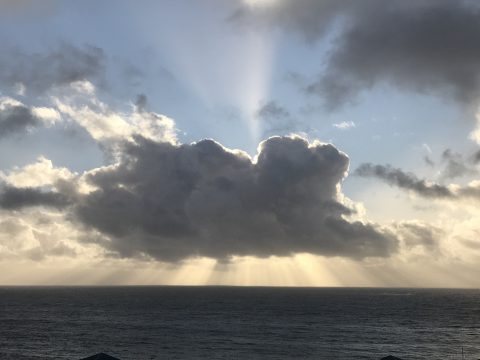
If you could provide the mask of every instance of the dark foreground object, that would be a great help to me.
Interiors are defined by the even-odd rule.
[[[400,358],[390,355],[388,356],[381,359],[382,360],[401,360]]]
[[[85,358],[79,360],[120,360],[120,359],[113,357],[104,353],[100,353],[95,355]]]

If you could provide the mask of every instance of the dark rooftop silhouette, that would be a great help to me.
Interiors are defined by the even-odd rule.
[[[104,353],[98,353],[98,354],[88,357],[80,359],[81,360],[120,360],[120,359],[113,357]]]

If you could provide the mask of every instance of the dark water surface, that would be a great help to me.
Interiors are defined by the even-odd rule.
[[[480,290],[360,289],[226,287],[63,287],[58,288],[38,287],[0,287],[0,359],[77,359],[99,352],[106,352],[123,360],[136,359],[280,359],[298,358],[319,359],[376,359],[392,353],[405,359],[461,359],[461,348],[464,347],[466,359],[480,359]]]

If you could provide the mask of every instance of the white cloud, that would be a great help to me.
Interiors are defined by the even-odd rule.
[[[6,175],[0,173],[0,178],[12,185],[18,187],[36,187],[53,185],[57,180],[70,180],[76,175],[70,171],[70,170],[64,167],[54,167],[52,161],[42,156],[40,156],[35,163],[29,164],[23,167],[14,169]]]
[[[92,137],[99,142],[132,139],[134,135],[140,135],[146,138],[157,141],[176,143],[176,134],[175,123],[171,118],[154,112],[140,111],[135,107],[130,112],[126,113],[115,111],[97,98],[94,87],[91,83],[85,81],[74,83],[71,87],[71,92],[63,96],[54,97],[53,100],[59,112],[68,117],[87,130]]]
[[[57,122],[61,120],[61,118],[60,114],[56,109],[48,107],[33,107],[31,111],[32,111],[33,116],[34,115],[40,119],[48,126],[54,125]]]
[[[13,98],[9,97],[1,97],[0,100],[0,111],[3,111],[10,107],[17,106],[25,106],[23,103]]]
[[[334,127],[341,130],[348,130],[356,127],[356,124],[352,121],[345,121],[338,123],[334,123],[333,126]]]

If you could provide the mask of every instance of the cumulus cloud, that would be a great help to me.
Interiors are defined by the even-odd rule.
[[[95,171],[87,179],[96,190],[85,196],[75,210],[76,217],[82,223],[103,233],[111,238],[110,247],[124,256],[144,253],[158,259],[171,261],[194,256],[204,256],[221,259],[236,255],[265,256],[309,252],[331,256],[346,256],[358,258],[369,256],[387,256],[396,248],[396,238],[375,225],[344,220],[353,211],[338,200],[339,185],[348,168],[348,157],[329,144],[309,143],[302,138],[276,137],[262,142],[255,162],[242,152],[228,150],[212,140],[205,140],[189,145],[177,145],[155,142],[139,137],[135,143],[126,143],[119,165]]]
[[[54,167],[52,161],[42,156],[40,156],[35,163],[25,165],[24,167],[16,167],[7,174],[2,174],[0,171],[0,177],[5,182],[13,186],[20,187],[36,187],[49,186],[56,183],[60,180],[70,180],[74,178],[75,174],[65,167]]]
[[[311,41],[319,39],[336,28],[336,34],[326,63],[318,80],[306,87],[307,92],[320,95],[328,108],[334,109],[353,100],[357,94],[380,83],[387,83],[398,88],[445,96],[465,104],[472,104],[478,100],[480,93],[480,66],[478,62],[480,51],[477,45],[480,40],[480,10],[476,2],[451,0],[429,1],[405,1],[385,2],[380,0],[364,1],[338,1],[286,0],[274,2],[269,7],[253,8],[246,6],[237,11],[235,19],[272,25],[299,32]]]
[[[32,91],[38,93],[43,93],[54,87],[62,86],[71,84],[75,82],[87,80],[100,83],[104,81],[105,63],[105,55],[102,49],[88,45],[81,47],[77,47],[70,44],[63,43],[57,47],[41,53],[28,54],[16,48],[12,48],[7,45],[8,51],[3,51],[0,57],[0,81],[3,86],[8,86],[15,87],[22,86],[28,91]]]
[[[89,191],[79,192],[74,181],[70,181],[70,186],[59,187],[55,190],[42,188],[4,186],[0,198],[0,205],[5,209],[15,210],[30,206],[48,206],[63,210],[71,221],[84,229],[84,238],[124,257],[146,256],[170,262],[198,256],[226,260],[233,256],[284,256],[304,252],[330,256],[342,256],[359,259],[366,257],[385,257],[397,250],[398,240],[391,231],[369,222],[348,220],[355,210],[340,191],[340,185],[348,168],[349,158],[332,145],[317,142],[311,143],[299,137],[273,137],[261,143],[257,157],[252,160],[245,152],[230,150],[211,140],[181,145],[165,142],[157,142],[137,135],[134,141],[124,141],[118,163],[90,171],[81,177],[89,184]]]
[[[30,209],[28,213],[21,214],[24,216],[19,216],[18,212],[11,214],[4,211],[1,213],[0,224],[0,259],[4,260],[16,258],[23,260],[28,259],[36,261],[40,261],[50,257],[66,257],[71,258],[80,255],[86,255],[86,248],[81,246],[77,240],[78,232],[64,220],[62,215],[49,213],[42,209],[37,211]]]
[[[65,168],[57,167],[53,166],[52,161],[42,156],[40,156],[35,163],[26,165],[20,168],[16,167],[7,173],[0,172],[0,209],[9,210],[21,210],[25,208],[36,207],[44,207],[59,210],[66,208],[72,201],[72,197],[75,193],[78,186],[78,175]]]

